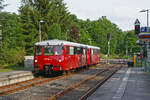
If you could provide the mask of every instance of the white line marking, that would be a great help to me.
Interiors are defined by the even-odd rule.
[[[131,72],[131,71],[130,67],[127,72],[126,73],[126,74],[123,79],[121,84],[116,93],[112,98],[112,100],[121,100],[124,94],[128,81],[129,76]]]

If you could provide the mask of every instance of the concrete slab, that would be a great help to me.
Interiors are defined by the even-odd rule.
[[[14,71],[0,72],[0,86],[10,85],[11,84],[24,81],[29,80],[34,78],[34,77],[32,73],[32,69],[26,70],[27,69],[23,70],[18,70]]]
[[[86,100],[150,100],[150,76],[146,75],[145,71],[144,73],[144,68],[123,68],[114,75],[113,75],[111,79],[110,79],[101,87],[91,96]]]

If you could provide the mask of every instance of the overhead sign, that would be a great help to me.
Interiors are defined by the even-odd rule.
[[[147,32],[147,27],[141,27],[141,32]]]

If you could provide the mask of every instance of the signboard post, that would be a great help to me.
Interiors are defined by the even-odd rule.
[[[110,54],[110,40],[111,36],[110,33],[107,33],[108,46],[108,58]]]
[[[108,59],[108,58],[110,55],[110,44],[111,34],[109,33],[107,33],[107,35],[108,47],[107,60],[107,64],[109,64]]]

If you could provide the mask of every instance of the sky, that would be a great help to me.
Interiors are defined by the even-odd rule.
[[[67,4],[66,6],[68,7],[68,11],[75,15],[80,19],[86,20],[87,19],[94,20],[98,20],[96,19],[103,17],[101,16],[106,16],[110,21],[118,25],[118,27],[124,31],[130,30],[134,29],[134,23],[137,18],[140,20],[141,24],[141,26],[146,26],[147,24],[147,17],[146,12],[139,13],[141,12],[138,12],[144,9],[150,9],[150,0],[65,0],[63,1]],[[18,13],[18,11],[17,11],[20,5],[20,0],[5,0],[5,3],[8,4],[9,4],[3,11],[13,12]]]

